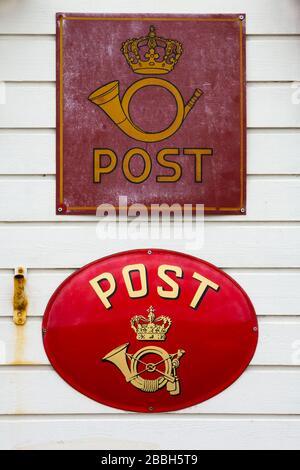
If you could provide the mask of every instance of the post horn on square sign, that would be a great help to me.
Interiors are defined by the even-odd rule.
[[[120,96],[120,89],[118,80],[113,81],[100,87],[89,96],[89,100],[103,110],[108,116],[124,133],[138,141],[149,142],[157,142],[168,138],[178,131],[188,114],[192,109],[203,92],[197,87],[189,101],[185,104],[182,95],[176,86],[169,81],[155,77],[148,77],[137,81],[127,88],[122,99]],[[148,74],[157,75],[167,74],[173,70],[179,59],[182,53],[182,46],[178,41],[157,37],[154,26],[151,26],[147,36],[136,39],[130,39],[123,43],[121,50],[133,72],[144,75]],[[135,93],[142,89],[151,86],[155,86],[163,88],[173,95],[177,105],[176,115],[169,127],[157,132],[145,132],[135,124],[130,117],[129,108],[130,103]],[[147,52],[141,52],[147,47]],[[156,52],[162,50],[163,53]]]

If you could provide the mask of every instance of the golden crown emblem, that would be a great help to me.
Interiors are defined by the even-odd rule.
[[[170,318],[166,316],[161,316],[157,318],[154,314],[155,310],[152,306],[147,310],[149,314],[147,317],[135,315],[131,320],[131,326],[136,333],[138,340],[151,341],[161,341],[165,340],[166,334],[170,327],[172,322]]]
[[[150,26],[150,29],[148,35],[144,37],[129,39],[122,44],[121,50],[129,65],[136,74],[166,74],[173,70],[182,53],[182,44],[175,40],[158,37],[154,26]]]

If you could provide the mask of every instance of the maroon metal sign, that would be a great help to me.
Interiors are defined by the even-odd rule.
[[[128,204],[141,203],[149,208],[153,204],[204,204],[206,214],[245,214],[245,155],[246,151],[245,88],[245,15],[104,15],[57,14],[57,213],[62,214],[94,214],[99,205],[105,203],[119,208],[119,196],[127,196]]]
[[[68,278],[55,292],[48,304],[43,321],[44,346],[50,361],[58,373],[74,388],[91,398],[106,405],[131,411],[148,412],[166,412],[195,405],[219,393],[232,384],[243,372],[248,365],[255,351],[258,338],[258,329],[256,315],[250,300],[238,284],[226,274],[207,262],[179,253],[160,250],[137,250],[118,254],[101,259],[84,267]]]

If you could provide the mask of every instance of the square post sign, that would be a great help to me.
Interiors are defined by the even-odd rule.
[[[141,204],[148,208],[189,204],[195,214],[198,205],[204,205],[206,214],[246,214],[246,106],[245,83],[245,14],[217,15],[106,15],[57,13],[57,214],[96,214],[98,207],[104,204],[120,209],[120,198],[126,197],[128,205]]]

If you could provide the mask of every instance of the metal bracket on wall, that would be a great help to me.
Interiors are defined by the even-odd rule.
[[[13,319],[15,324],[20,326],[25,324],[27,315],[28,300],[26,294],[25,288],[26,282],[27,272],[26,268],[21,266],[15,269],[14,280],[14,287],[13,306],[14,314]]]

